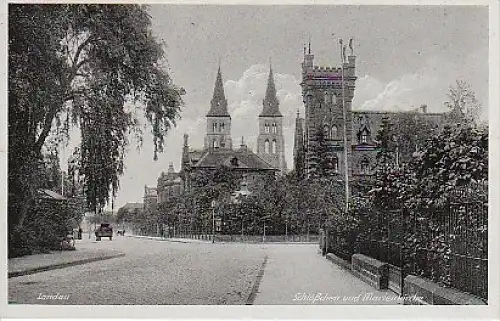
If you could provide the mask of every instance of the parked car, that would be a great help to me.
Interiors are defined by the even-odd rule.
[[[108,223],[102,223],[99,228],[95,231],[96,241],[100,241],[102,237],[109,237],[109,240],[112,240],[113,232],[113,230],[110,224]]]

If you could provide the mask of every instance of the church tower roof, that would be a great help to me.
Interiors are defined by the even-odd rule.
[[[214,88],[213,97],[211,101],[211,106],[207,116],[230,117],[227,108],[227,101],[225,97],[223,84],[220,65],[219,66],[218,71]]]
[[[279,108],[279,102],[276,95],[276,91],[272,66],[270,66],[269,76],[267,86],[266,93],[265,97],[263,101],[263,109],[259,117],[282,117]]]

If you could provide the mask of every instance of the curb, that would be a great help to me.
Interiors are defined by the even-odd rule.
[[[265,270],[268,260],[268,255],[266,255],[262,263],[258,273],[256,277],[256,279],[250,292],[245,305],[253,305],[254,302],[256,298],[260,285],[262,278],[264,274]]]
[[[100,257],[84,259],[68,262],[57,264],[46,266],[38,267],[21,271],[8,272],[8,278],[18,277],[20,276],[29,275],[42,272],[54,270],[79,265],[110,259],[121,257],[125,256],[125,253],[119,253]]]
[[[126,237],[138,238],[143,239],[147,239],[157,241],[169,242],[182,243],[189,243],[208,244],[212,244],[212,242],[210,241],[193,241],[185,240],[187,241],[179,240],[174,240],[167,238],[161,238],[144,236],[128,235]],[[217,243],[225,243],[223,242],[214,242]]]
[[[186,241],[177,239],[162,238],[156,237],[145,236],[129,235],[124,236],[126,237],[141,238],[159,241],[163,241],[181,243],[191,243],[208,244],[212,244],[213,241],[205,241],[186,239]],[[213,244],[281,244],[285,245],[288,244],[307,245],[311,245],[318,244],[315,242],[237,242],[217,241]]]

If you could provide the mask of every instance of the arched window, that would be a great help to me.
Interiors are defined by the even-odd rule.
[[[360,173],[366,175],[366,174],[370,174],[370,163],[369,161],[366,157],[361,161],[360,166]]]
[[[337,157],[334,157],[332,162],[333,164],[333,171],[336,173],[338,173],[339,168],[338,159]]]
[[[328,125],[324,125],[323,130],[323,131],[325,138],[329,138],[329,129]]]
[[[331,133],[331,138],[333,139],[337,139],[338,137],[338,130],[337,126],[333,125],[332,124]]]
[[[277,133],[277,125],[278,124],[274,123],[272,125],[272,131],[273,133]]]
[[[266,123],[264,126],[265,128],[265,133],[269,133],[269,124]]]
[[[361,135],[361,143],[367,143],[368,141],[369,136],[367,132],[365,130]]]
[[[276,140],[273,140],[272,143],[272,153],[275,154],[276,154]]]
[[[265,146],[264,147],[266,155],[268,152],[269,154],[269,142],[267,139],[265,142]]]

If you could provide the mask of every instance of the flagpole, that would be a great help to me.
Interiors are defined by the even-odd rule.
[[[344,62],[345,60],[343,48],[343,43],[342,39],[339,39],[340,46],[341,64],[341,77],[342,99],[343,121],[343,132],[344,154],[344,162],[345,184],[345,208],[347,213],[349,206],[349,184],[348,163],[348,157],[347,155],[348,151],[347,132],[347,114],[345,104],[345,95],[344,72]]]

